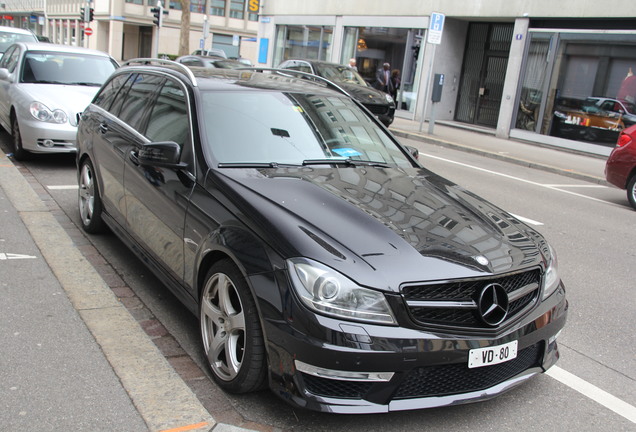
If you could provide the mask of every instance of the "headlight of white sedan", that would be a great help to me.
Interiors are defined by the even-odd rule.
[[[67,122],[68,118],[65,112],[60,109],[50,110],[47,106],[40,102],[33,102],[30,106],[30,112],[32,116],[36,119],[40,121],[52,123],[62,124]]]
[[[303,258],[288,259],[289,271],[294,289],[306,306],[315,311],[342,319],[369,322],[381,324],[396,324],[396,321],[385,297],[381,292],[361,287],[347,277],[336,271],[315,261]]]

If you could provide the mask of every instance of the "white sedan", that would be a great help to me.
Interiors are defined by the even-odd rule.
[[[36,43],[16,43],[8,48],[0,61],[0,125],[12,135],[13,147],[13,155],[16,160],[26,159],[31,153],[71,153],[76,151],[76,139],[78,115],[86,108],[103,83],[118,66],[117,62],[108,55],[100,51],[70,46]]]

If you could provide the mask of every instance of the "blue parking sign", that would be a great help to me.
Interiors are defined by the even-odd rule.
[[[440,13],[432,13],[430,17],[428,32],[427,42],[433,44],[440,44],[444,25],[445,15]]]

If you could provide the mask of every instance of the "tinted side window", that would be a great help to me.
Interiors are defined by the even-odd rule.
[[[156,76],[143,74],[139,74],[133,81],[132,86],[123,101],[118,117],[124,122],[136,129],[139,129],[143,115],[147,106],[151,104],[153,96],[156,92],[164,78]]]
[[[161,90],[156,101],[149,119],[146,134],[148,139],[155,142],[162,141],[173,141],[179,144],[182,148],[188,141],[190,129],[189,125],[186,98],[184,90],[175,82],[168,80]]]
[[[11,74],[15,69],[20,51],[17,47],[12,47],[11,50],[6,52],[2,57],[2,61],[0,67],[8,69]]]
[[[113,101],[120,90],[124,85],[126,81],[130,76],[129,74],[123,74],[115,77],[107,83],[103,89],[99,92],[92,103],[106,110],[109,110]]]

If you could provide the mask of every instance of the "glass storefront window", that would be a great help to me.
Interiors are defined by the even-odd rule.
[[[622,33],[613,34],[590,32],[585,33],[547,32],[531,32],[529,50],[522,81],[515,127],[557,137],[613,146],[620,130],[636,123],[636,76],[636,34]]]
[[[333,28],[325,26],[277,26],[276,49],[274,55],[274,65],[278,65],[281,62],[288,59],[311,59],[326,60],[330,59],[331,55],[333,32]]]

